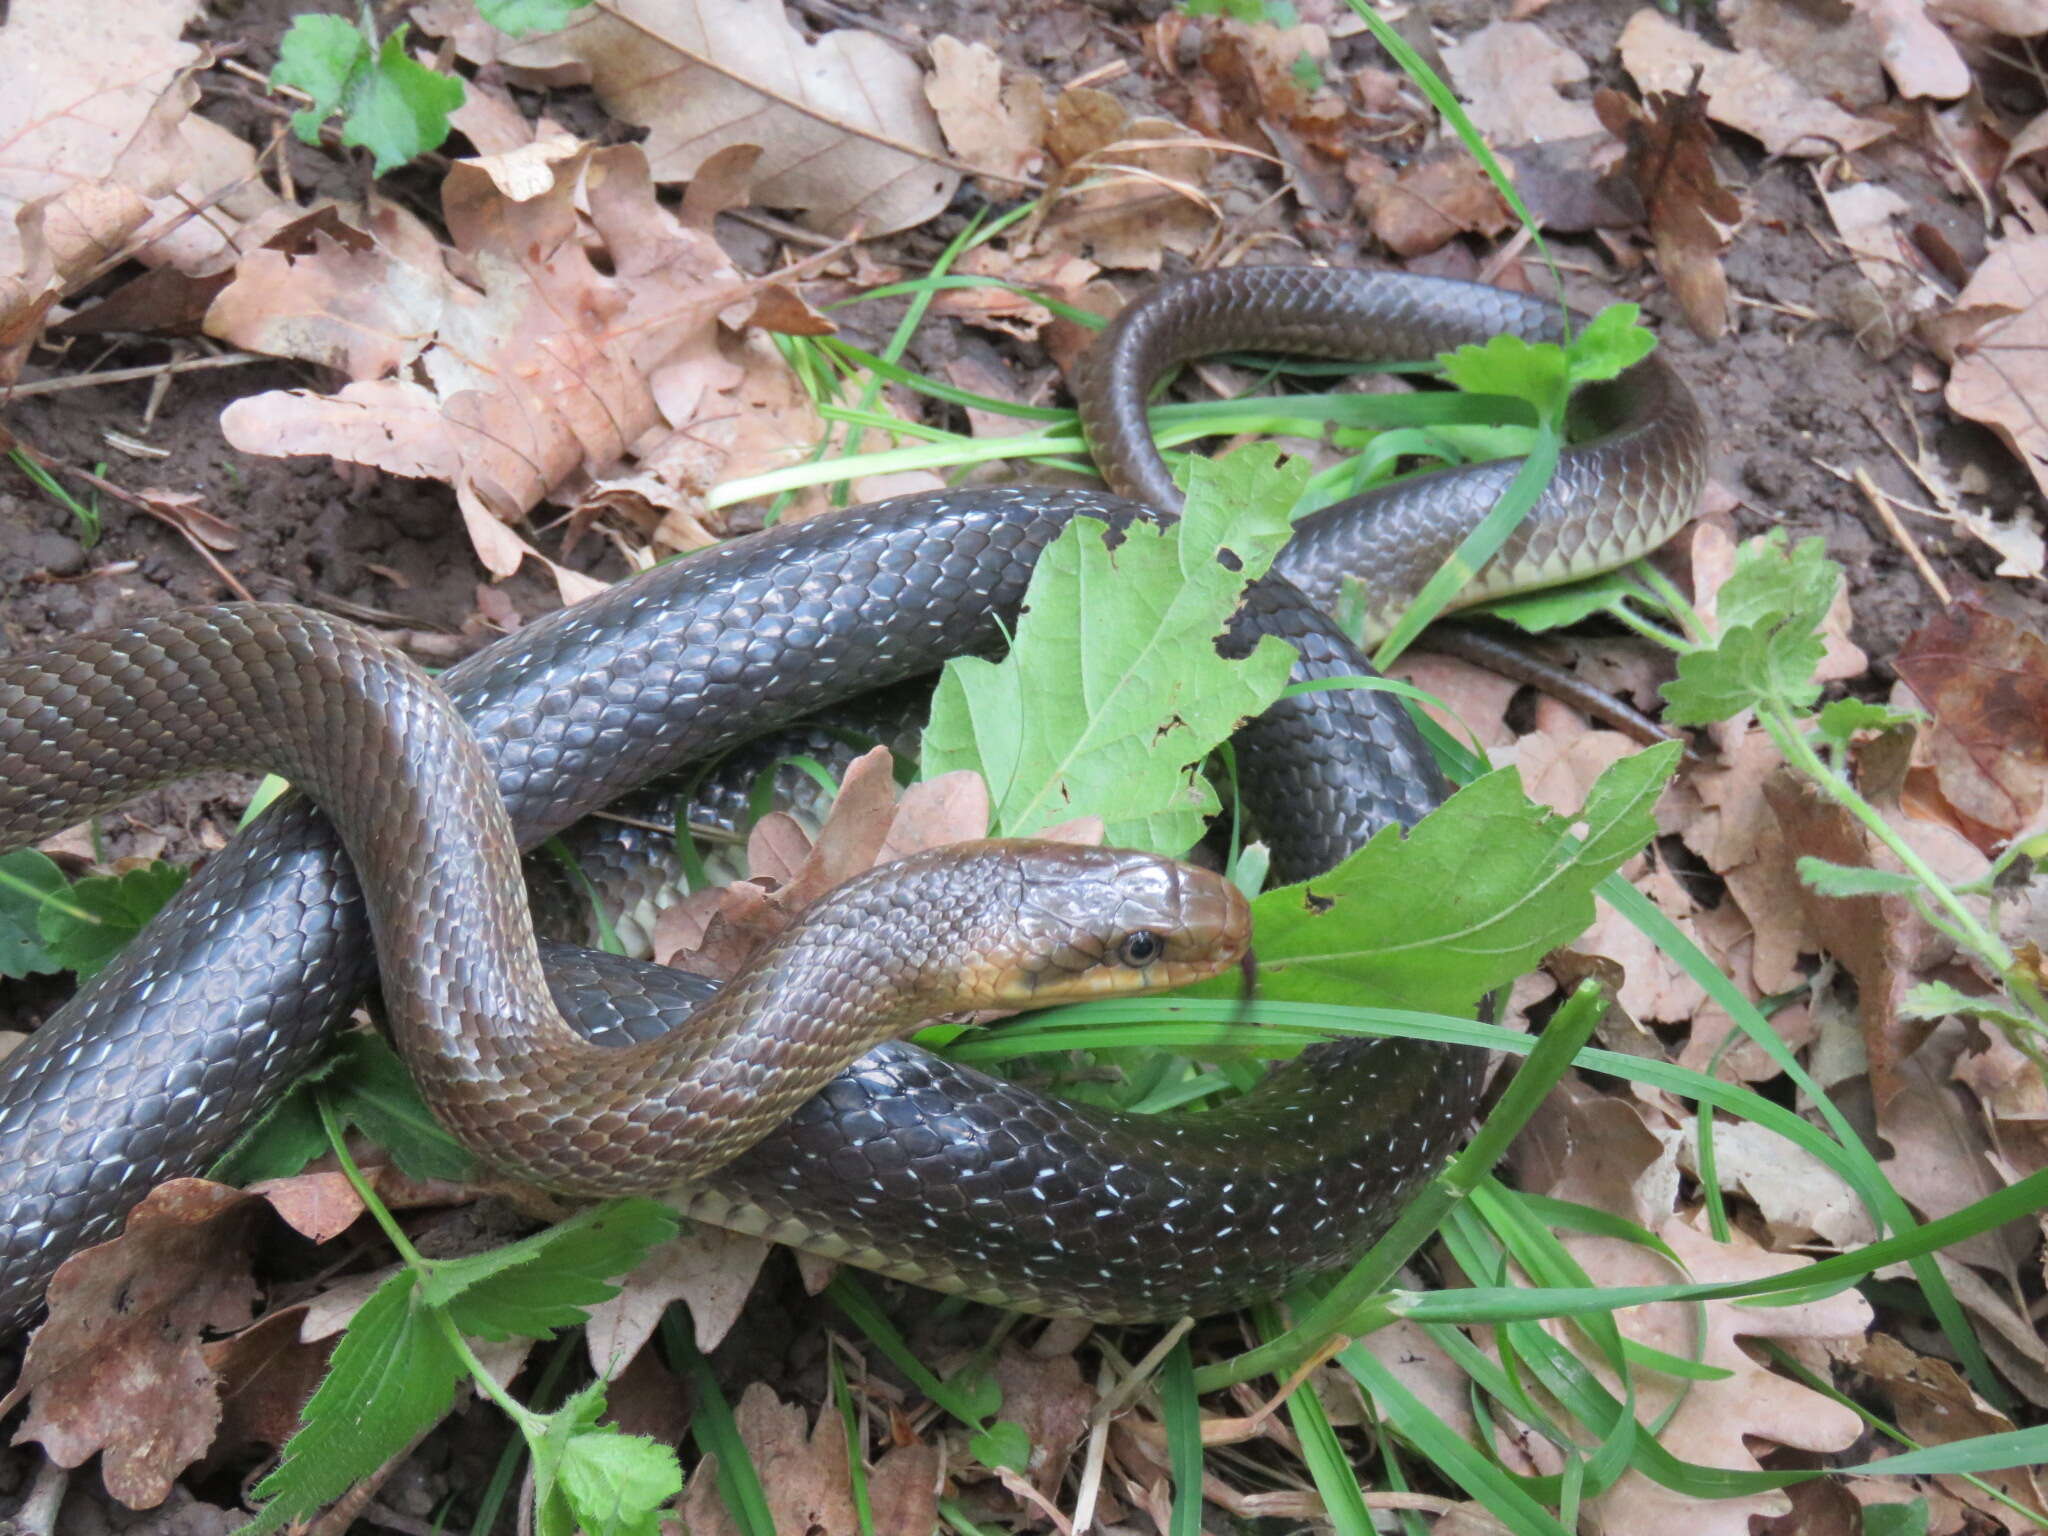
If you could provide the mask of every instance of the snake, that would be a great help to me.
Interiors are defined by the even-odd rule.
[[[1354,1260],[1443,1162],[1471,1115],[1485,1053],[1427,1042],[1362,1036],[1310,1047],[1235,1100],[1197,1115],[1142,1116],[1062,1102],[896,1039],[912,1014],[1147,986],[1216,971],[1245,945],[1243,905],[1217,876],[1140,855],[1003,841],[934,852],[855,880],[770,946],[762,980],[724,990],[617,955],[535,943],[512,881],[431,873],[505,862],[627,791],[866,691],[1005,644],[1039,554],[1079,517],[1121,529],[1176,516],[1180,498],[1145,426],[1147,393],[1176,364],[1240,348],[1364,361],[1420,358],[1501,335],[1558,342],[1575,322],[1558,303],[1456,280],[1353,269],[1248,265],[1167,280],[1119,312],[1076,371],[1083,427],[1111,490],[960,487],[782,523],[659,566],[498,639],[420,689],[394,652],[335,620],[289,607],[236,605],[184,611],[0,662],[0,851],[211,752],[242,761],[248,739],[282,750],[297,785],[203,866],[115,959],[0,1064],[0,1327],[25,1325],[63,1258],[116,1232],[125,1212],[161,1179],[202,1171],[319,1052],[382,970],[388,1011],[429,1018],[411,1061],[436,1112],[489,1163],[575,1195],[653,1189],[684,1214],[979,1301],[1113,1323],[1222,1312]],[[1690,517],[1705,477],[1705,422],[1678,374],[1656,353],[1573,401],[1582,428],[1535,507],[1463,595],[1466,602],[1612,568],[1656,548]],[[1369,670],[1357,644],[1324,611],[1361,574],[1376,633],[1490,509],[1519,466],[1511,459],[1417,473],[1301,518],[1269,574],[1250,585],[1219,649],[1240,655],[1270,633],[1296,648],[1296,681],[1353,679]],[[1275,880],[1313,880],[1388,825],[1413,826],[1447,790],[1407,711],[1383,692],[1328,686],[1286,695],[1235,737],[1246,814],[1270,844]],[[752,1025],[796,1019],[795,1043]],[[698,1099],[668,1086],[679,1061]],[[716,1029],[674,1022],[708,1008]]]

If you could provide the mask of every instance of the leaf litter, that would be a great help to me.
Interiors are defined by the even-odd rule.
[[[1402,79],[1358,52],[1342,11],[1163,16],[1144,32],[1144,90],[1025,63],[1007,39],[923,36],[923,54],[868,30],[806,33],[775,7],[745,2],[600,4],[563,32],[514,43],[450,0],[413,13],[480,71],[455,122],[478,154],[448,172],[437,225],[391,202],[344,209],[274,250],[261,240],[298,209],[256,174],[255,148],[194,109],[208,54],[176,39],[189,5],[135,13],[137,53],[68,48],[64,70],[35,72],[56,39],[48,8],[16,1],[0,46],[27,48],[40,116],[6,131],[19,249],[1,248],[0,348],[14,369],[116,252],[228,278],[207,330],[244,348],[320,365],[341,388],[257,394],[229,407],[229,439],[245,451],[311,453],[450,483],[480,559],[498,577],[539,556],[571,598],[589,586],[535,527],[544,503],[642,557],[700,544],[737,526],[705,499],[720,482],[792,462],[827,436],[775,336],[821,334],[801,286],[761,286],[776,266],[726,255],[734,209],[776,208],[834,236],[914,228],[935,216],[966,173],[997,199],[1044,180],[1042,207],[956,267],[1100,310],[1116,301],[1101,270],[1144,271],[1242,239],[1257,175],[1287,187],[1313,240],[1353,220],[1398,255],[1453,270],[1508,227],[1500,202]],[[1829,160],[1825,222],[1861,282],[1859,339],[1929,351],[1947,370],[1945,405],[1999,434],[2022,476],[2047,489],[2036,437],[2048,388],[2029,361],[2042,212],[2040,130],[1979,107],[1928,107],[1941,175],[2007,211],[1963,257],[1914,221],[1926,191],[1903,167],[1925,137],[1886,102],[1876,58],[1903,99],[1953,101],[2006,37],[2039,30],[2023,6],[1865,5],[1830,23],[1758,3],[1733,7],[1724,47],[1644,9],[1613,45],[1642,102],[1589,103],[1587,79],[1620,77],[1531,4],[1445,50],[1454,83],[1500,147],[1587,137],[1602,169],[1570,168],[1590,226],[1625,271],[1640,240],[1695,329],[1710,336],[1743,322],[1759,189],[1730,174],[1741,151]],[[1624,871],[1775,1023],[1830,1087],[1865,1093],[1891,1177],[1928,1218],[2048,1166],[2039,1065],[1972,1006],[1998,983],[1900,893],[1825,896],[1799,878],[1799,858],[1894,872],[1890,851],[1791,783],[1768,733],[1743,715],[1714,725],[1656,809],[1657,840]],[[2038,733],[2028,712],[2041,643],[1993,592],[1948,607],[1898,655],[1896,705],[1926,719],[1848,729],[1844,757],[1890,829],[1962,886],[2042,831]],[[1755,1271],[1868,1240],[1867,1218],[1832,1171],[1741,1121],[1716,1120],[1715,1179],[1739,1219],[1732,1246],[1701,1235],[1702,1122],[1682,1098],[1567,1084],[1575,1176],[1522,1163],[1525,1186],[1639,1222],[1668,1240],[1696,1278]],[[1733,1469],[1847,1447],[1851,1423],[1741,1342],[1769,1328],[1807,1368],[1859,1383],[1907,1433],[1930,1445],[2032,1422],[1981,1401],[1932,1331],[1869,1334],[1849,1295],[1771,1313],[1706,1303],[1706,1358],[1735,1374],[1688,1385],[1662,1441],[1684,1459]],[[280,1312],[239,1334],[259,1293],[218,1241],[190,1241],[158,1355],[69,1300],[36,1348],[86,1335],[79,1384],[147,1359],[143,1380],[228,1395],[224,1440],[275,1447],[326,1354]],[[1010,1345],[997,1354],[1004,1400],[1047,1454],[1022,1486],[970,1463],[879,1374],[858,1387],[887,1448],[867,1473],[878,1530],[927,1530],[942,1485],[997,1523],[1057,1517],[1080,1472],[1072,1418],[1095,1402],[1070,1342],[1033,1371],[1060,1379],[1044,1415]],[[818,890],[891,850],[985,831],[989,806],[929,784],[896,799],[887,768],[867,766],[817,840],[775,821],[755,828],[754,879],[698,901],[692,964],[728,966]],[[1606,906],[1557,970],[1619,962],[1622,1012],[1602,1027],[1611,1047],[1767,1085],[1781,1072],[1695,979]],[[1571,815],[1626,750],[1615,734],[1439,657],[1406,666],[1538,800]],[[840,1529],[852,1496],[841,1417],[810,1383],[792,1404],[758,1381],[739,1397],[739,1432],[788,1520]],[[700,1236],[603,1305],[587,1344],[596,1370],[649,1369],[644,1342],[670,1296],[689,1297],[702,1350],[741,1317],[759,1252]],[[2036,1413],[2048,1400],[2039,1318],[2040,1223],[2032,1220],[1960,1244],[1944,1263],[2004,1376]],[[46,1376],[32,1422],[72,1461],[104,1444],[109,1487],[147,1503],[213,1438],[199,1419],[158,1453],[137,1450],[168,1409],[85,1386]],[[1705,1502],[1628,1473],[1590,1503],[1605,1529],[1746,1527],[1787,1496]],[[1126,1422],[1110,1435],[1095,1510],[1104,1521],[1163,1519],[1173,1496],[1161,1439]],[[587,81],[606,112],[649,133],[646,148],[593,148],[497,83],[555,91]],[[997,290],[944,294],[935,308],[1071,356],[1071,321]],[[1646,642],[1570,640],[1565,658],[1654,702],[1670,664]],[[2021,1527],[1970,1481],[1912,1478],[1933,1532]],[[2046,944],[2024,860],[1975,902],[2022,957]],[[1733,568],[1732,541],[1710,525],[1673,566],[1705,614]],[[1874,696],[1838,598],[1809,675]],[[357,1214],[329,1174],[270,1195],[322,1236]],[[1595,1280],[1670,1274],[1639,1247],[1583,1244]],[[1958,528],[2025,528],[2028,507],[1966,487]],[[1248,1512],[1313,1511],[1310,1485],[1253,1495],[1212,1477],[1212,1495]],[[1300,1439],[1277,1419],[1260,1432],[1261,1476],[1299,1476]],[[1680,1355],[1697,1345],[1692,1312],[1646,1312],[1643,1337]],[[1425,1379],[1454,1423],[1468,1402],[1454,1366],[1430,1354]],[[708,1462],[682,1505],[694,1528],[724,1520]],[[844,294],[874,265],[864,249],[815,263]],[[649,63],[708,88],[649,93],[634,72]],[[1544,1472],[1541,1435],[1515,1433],[1502,1451]],[[2017,544],[1990,582],[2039,574]],[[2025,1476],[1991,1473],[2001,1493],[2039,1504]],[[1916,389],[1942,389],[1941,371],[1916,352]],[[657,189],[689,182],[679,213]]]

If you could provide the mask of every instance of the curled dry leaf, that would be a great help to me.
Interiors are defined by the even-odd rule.
[[[915,62],[869,30],[846,28],[806,41],[777,0],[607,0],[578,11],[566,27],[516,40],[481,23],[468,0],[435,0],[413,10],[424,29],[451,37],[464,57],[553,84],[588,83],[612,117],[650,130],[644,148],[657,181],[689,181],[709,157],[736,144],[759,146],[754,197],[767,206],[798,210],[807,225],[834,235],[883,234],[918,225],[944,208],[959,183]]]
[[[1206,242],[1220,215],[1203,190],[1214,153],[1182,125],[1159,117],[1132,118],[1117,98],[1089,87],[1063,91],[1056,101],[1045,145],[1060,168],[1044,201],[1045,217],[1034,233],[1034,243],[1045,249],[1088,256],[1102,266],[1128,270],[1158,271],[1166,251],[1192,256]]]
[[[1856,1361],[1857,1369],[1879,1387],[1900,1431],[1917,1444],[1935,1446],[1977,1436],[2012,1433],[2012,1421],[1985,1404],[1950,1363],[1920,1355],[1895,1338],[1882,1332],[1867,1339]],[[1983,1480],[2022,1506],[2041,1508],[2043,1494],[2038,1469],[2020,1468],[1982,1474]],[[1989,1518],[1995,1529],[2013,1530],[2014,1511],[1962,1478],[1941,1478],[1939,1483],[1948,1493]]]
[[[662,371],[708,342],[718,312],[748,289],[707,236],[683,229],[656,200],[639,150],[622,147],[579,153],[552,165],[552,184],[542,195],[514,201],[478,166],[458,163],[443,185],[444,208],[454,245],[444,249],[388,204],[377,210],[369,249],[353,249],[319,234],[312,255],[253,252],[209,311],[208,331],[249,349],[323,363],[351,377],[337,394],[274,390],[236,401],[222,414],[223,431],[239,450],[277,455],[318,453],[453,485],[473,542],[488,570],[507,575],[534,551],[510,527],[545,496],[568,491],[578,475],[607,469],[690,423],[667,413]],[[567,597],[581,596],[592,584],[556,569]],[[701,410],[709,391],[684,391],[684,404]],[[603,247],[609,270],[595,265],[586,235]]]
[[[1716,135],[1707,120],[1708,100],[1695,88],[1679,92],[1650,92],[1639,107],[1616,91],[1599,92],[1595,108],[1609,131],[1628,145],[1624,167],[1645,208],[1659,272],[1678,299],[1694,332],[1709,340],[1722,334],[1727,325],[1728,289],[1720,257],[1742,215],[1740,200],[1721,182],[1712,159]]]
[[[1643,92],[1689,93],[1697,71],[1698,90],[1706,99],[1706,113],[1716,121],[1758,139],[1770,154],[1816,157],[1846,153],[1868,145],[1892,131],[1885,123],[1852,115],[1812,92],[1764,57],[1714,47],[1652,7],[1635,12],[1618,43],[1622,62]]]

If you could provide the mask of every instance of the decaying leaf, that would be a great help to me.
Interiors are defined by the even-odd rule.
[[[1707,102],[1695,87],[1681,92],[1652,92],[1639,108],[1616,91],[1601,91],[1594,104],[1608,130],[1627,144],[1626,171],[1645,205],[1659,272],[1678,299],[1694,332],[1707,339],[1718,337],[1727,327],[1728,285],[1720,257],[1742,215],[1741,202],[1720,180],[1711,156],[1716,140],[1706,117]]]
[[[1818,157],[1849,152],[1868,145],[1892,131],[1885,123],[1855,116],[1814,95],[1771,62],[1757,55],[1716,48],[1652,6],[1635,12],[1618,42],[1622,62],[1643,92],[1689,93],[1696,77],[1709,117],[1759,140],[1770,154]]]
[[[507,575],[534,551],[510,526],[546,496],[573,494],[579,475],[613,469],[631,456],[649,458],[704,405],[708,389],[687,383],[692,355],[709,344],[718,312],[749,290],[707,236],[685,229],[656,201],[640,151],[623,146],[556,161],[546,193],[516,202],[475,165],[457,164],[442,189],[453,248],[443,248],[389,204],[372,219],[373,247],[354,250],[321,235],[311,256],[253,252],[209,311],[208,331],[247,348],[324,363],[353,380],[334,395],[276,390],[235,401],[222,415],[225,436],[243,452],[321,454],[453,484],[470,534],[487,569]],[[556,568],[568,596],[583,595],[588,582]],[[597,267],[585,234],[601,242],[610,270]]]
[[[1896,661],[1897,672],[1932,718],[1916,742],[1957,825],[1987,854],[1999,851],[2007,839],[2040,825],[2048,798],[2048,640],[1969,601],[1952,604],[1907,639]]]
[[[707,1353],[717,1347],[737,1319],[772,1245],[758,1238],[718,1228],[686,1225],[679,1235],[654,1249],[623,1281],[616,1297],[592,1306],[585,1339],[593,1369],[601,1376],[610,1376],[640,1355],[670,1304],[679,1300],[688,1304],[698,1349]]]
[[[515,40],[479,21],[469,0],[435,0],[414,10],[424,29],[450,37],[466,58],[503,67],[514,79],[590,84],[611,116],[650,130],[643,149],[657,181],[686,182],[715,153],[741,143],[761,148],[752,193],[765,206],[797,210],[809,226],[837,235],[882,234],[920,224],[945,206],[958,184],[915,62],[873,32],[848,27],[808,41],[792,25],[778,0],[604,0],[580,10],[564,29]]]
[[[1157,271],[1166,252],[1191,255],[1205,242],[1220,216],[1203,188],[1214,153],[1181,125],[1160,117],[1133,117],[1118,99],[1093,88],[1080,87],[1063,92],[1056,100],[1045,146],[1058,166],[1033,243],[1068,254],[1085,254],[1103,267]]]
[[[2048,494],[2048,276],[2048,232],[2008,237],[1992,247],[1957,300],[1954,312],[1942,321],[1941,333],[1953,358],[1946,394],[1947,403],[1959,414],[1984,423],[2000,436],[2025,465],[2039,488]]]
[[[1374,235],[1398,256],[1415,257],[1436,250],[1463,233],[1474,232],[1490,238],[1503,232],[1514,219],[1482,168],[1464,151],[1446,148],[1414,160],[1397,172],[1385,171],[1367,156],[1346,169],[1356,188],[1355,201],[1358,212],[1369,219]]]

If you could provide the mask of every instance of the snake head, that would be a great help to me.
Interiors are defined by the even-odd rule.
[[[1178,861],[1126,850],[1027,840],[991,840],[934,850],[891,865],[905,889],[925,881],[923,930],[906,947],[918,952],[923,1005],[935,1012],[1016,1009],[1175,987],[1221,974],[1239,963],[1249,946],[1252,914],[1243,895],[1222,876]]]

